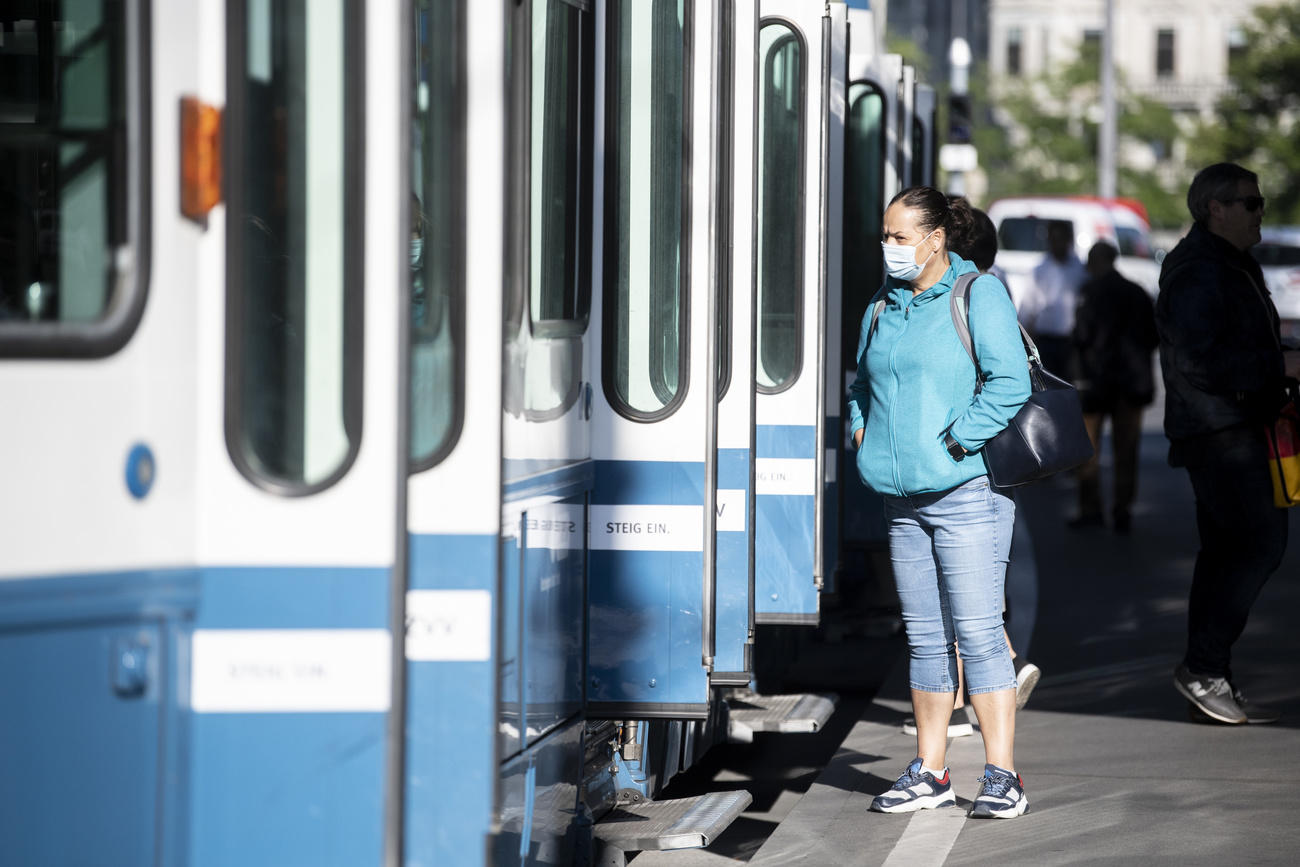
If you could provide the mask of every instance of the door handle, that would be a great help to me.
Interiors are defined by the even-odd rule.
[[[149,669],[151,652],[151,643],[145,634],[118,637],[113,642],[111,653],[111,669],[110,678],[113,691],[119,698],[139,698],[147,692],[150,679]]]

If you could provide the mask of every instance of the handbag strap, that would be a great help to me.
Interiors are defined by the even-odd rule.
[[[969,325],[969,292],[971,284],[982,274],[975,272],[968,272],[959,276],[950,295],[950,311],[957,334],[976,369],[977,378],[982,382],[983,378],[973,346]],[[1041,359],[1037,347],[1022,324],[1017,322],[1029,364],[1041,364]],[[1010,299],[1010,290],[1004,285]]]

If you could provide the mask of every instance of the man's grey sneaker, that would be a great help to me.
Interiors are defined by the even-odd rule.
[[[952,790],[949,771],[945,769],[942,779],[937,779],[930,772],[922,772],[923,760],[919,757],[914,759],[890,789],[874,798],[870,806],[871,811],[890,813],[900,813],[955,805],[956,800]]]
[[[1281,717],[1281,713],[1273,709],[1257,705],[1247,699],[1238,687],[1232,686],[1232,693],[1233,699],[1242,710],[1246,717],[1246,724],[1269,724],[1278,722]],[[1219,722],[1209,717],[1194,704],[1188,703],[1189,716],[1194,722]]]
[[[1041,676],[1041,670],[1034,664],[1018,656],[1013,661],[1017,680],[1016,701],[1016,706],[1018,710],[1024,707]]]
[[[991,764],[986,764],[984,774],[979,780],[980,790],[974,801],[970,814],[970,818],[1013,818],[1021,815],[1028,810],[1028,802],[1024,790],[1023,782],[1019,775]]]
[[[1174,686],[1200,711],[1212,719],[1229,724],[1239,724],[1247,722],[1247,716],[1235,699],[1231,686],[1225,678],[1194,674],[1189,671],[1185,665],[1181,664],[1175,668]]]

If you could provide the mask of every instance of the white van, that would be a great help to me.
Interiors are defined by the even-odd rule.
[[[1280,316],[1282,337],[1286,345],[1300,347],[1300,226],[1264,226],[1261,231],[1261,242],[1250,249],[1251,253],[1261,265],[1267,286]]]
[[[1115,244],[1120,254],[1115,266],[1119,272],[1142,287],[1154,298],[1158,291],[1159,266],[1150,237],[1150,229],[1142,204],[1132,199],[1105,199],[1087,196],[1026,196],[1003,198],[993,202],[986,210],[998,231],[999,250],[995,263],[1006,273],[1008,285],[1017,305],[1030,284],[1033,269],[1046,255],[1048,222],[1066,221],[1073,226],[1076,254],[1085,263],[1090,247],[1100,239]]]

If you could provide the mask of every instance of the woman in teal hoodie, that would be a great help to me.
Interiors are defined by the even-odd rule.
[[[1010,818],[1022,814],[1028,805],[1013,759],[1016,676],[1002,630],[1003,585],[1014,517],[1014,502],[990,484],[981,448],[1005,427],[1030,395],[1027,361],[1011,299],[997,277],[982,275],[969,286],[969,328],[984,382],[976,394],[976,371],[954,328],[948,297],[958,276],[979,269],[951,251],[974,229],[970,205],[928,187],[913,187],[896,195],[883,215],[882,247],[888,276],[863,319],[857,375],[849,394],[850,421],[860,479],[884,498],[893,571],[909,643],[911,696],[918,730],[918,754],[892,788],[872,801],[873,811],[904,812],[956,804],[946,765],[947,732],[957,685],[957,651],[959,646],[970,700],[978,718],[986,752],[985,772],[971,813],[972,817]],[[874,318],[875,301],[884,300],[883,310]]]

